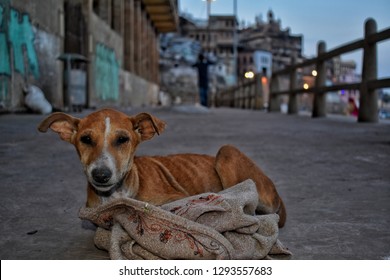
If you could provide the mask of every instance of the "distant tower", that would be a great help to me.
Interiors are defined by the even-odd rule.
[[[270,22],[271,24],[274,20],[274,15],[271,9],[270,9],[267,14],[269,24]]]

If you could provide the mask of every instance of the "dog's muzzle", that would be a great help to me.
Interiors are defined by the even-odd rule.
[[[98,168],[94,168],[91,172],[91,179],[90,183],[94,188],[97,193],[102,196],[109,196],[119,188],[121,187],[124,181],[125,177],[121,177],[119,181],[115,180],[113,183],[113,174],[111,170],[109,168],[105,167],[100,167]]]
[[[96,168],[91,171],[92,178],[97,185],[99,185],[99,187],[105,187],[105,186],[109,187],[111,185],[105,185],[109,182],[112,177],[112,171],[106,167],[102,167],[100,168]]]

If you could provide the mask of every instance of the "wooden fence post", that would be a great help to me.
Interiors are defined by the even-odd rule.
[[[254,93],[253,91],[254,97],[254,109],[261,109],[263,108],[264,100],[264,95],[262,83],[262,76],[261,74],[257,74],[256,76],[255,74],[254,89]]]
[[[374,19],[368,19],[365,23],[365,37],[363,59],[362,74],[362,78],[360,90],[360,102],[358,117],[358,122],[378,122],[378,97],[376,89],[369,89],[367,82],[371,80],[377,80],[377,47],[376,43],[369,43],[367,38],[369,35],[377,33],[377,25]]]
[[[313,118],[318,117],[325,117],[326,115],[326,93],[318,90],[320,87],[324,87],[326,84],[326,68],[325,61],[321,60],[318,60],[316,65],[317,75],[315,82],[314,95],[314,99],[312,115]],[[326,45],[324,41],[320,41],[318,44],[318,54],[316,55],[320,56],[321,54],[326,52]]]
[[[280,91],[279,90],[279,85],[278,76],[276,75],[272,75],[271,80],[271,86],[270,84],[271,91],[270,89],[269,104],[268,111],[271,112],[280,112],[280,103],[279,96],[272,93]]]
[[[290,73],[290,91],[288,105],[288,114],[297,114],[298,112],[298,106],[297,95],[296,93],[292,93],[292,91],[296,89],[297,85],[297,70],[295,67]],[[294,56],[292,57],[291,58],[291,66],[294,66],[296,63],[296,57]]]
[[[251,97],[250,94],[250,85],[247,83],[244,89],[244,108],[246,109],[250,108]]]

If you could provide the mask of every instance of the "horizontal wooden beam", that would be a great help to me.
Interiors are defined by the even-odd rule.
[[[366,39],[362,39],[351,42],[339,47],[329,51],[314,58],[310,59],[298,64],[289,66],[284,69],[274,72],[273,75],[284,75],[290,73],[293,69],[302,68],[315,64],[318,61],[322,61],[330,59],[337,56],[363,48],[366,41],[370,44],[379,42],[390,38],[390,28],[381,31],[377,33],[371,35]]]
[[[176,31],[178,28],[178,16],[175,1],[171,0],[142,0],[146,11],[153,24],[156,28],[158,32],[163,33]]]
[[[171,8],[169,6],[165,5],[149,5],[145,7],[147,8],[146,9],[147,13],[152,14],[170,14],[171,12]]]
[[[320,87],[318,88],[314,87],[307,89],[300,88],[292,90],[287,90],[275,92],[272,92],[272,95],[287,95],[291,94],[314,93],[321,92],[323,93],[342,90],[359,90],[361,86],[361,83],[344,83],[346,84],[342,84]],[[374,89],[390,87],[390,78],[383,78],[385,79],[372,80],[367,82],[367,87],[370,89]]]
[[[144,4],[147,5],[154,5],[169,4],[169,0],[168,1],[166,0],[143,0]]]
[[[151,14],[150,17],[151,20],[154,21],[168,21],[172,22],[172,18],[171,15],[167,14]]]

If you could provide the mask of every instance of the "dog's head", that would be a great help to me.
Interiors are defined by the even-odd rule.
[[[61,139],[75,145],[89,183],[99,192],[104,193],[108,193],[112,190],[121,185],[127,173],[132,167],[136,147],[143,141],[151,139],[156,133],[159,134],[164,130],[165,126],[164,122],[147,113],[141,113],[134,116],[129,116],[123,113],[110,109],[104,109],[93,113],[81,119],[62,113],[54,113],[44,119],[38,127],[39,132],[46,132],[49,128],[60,135]]]

